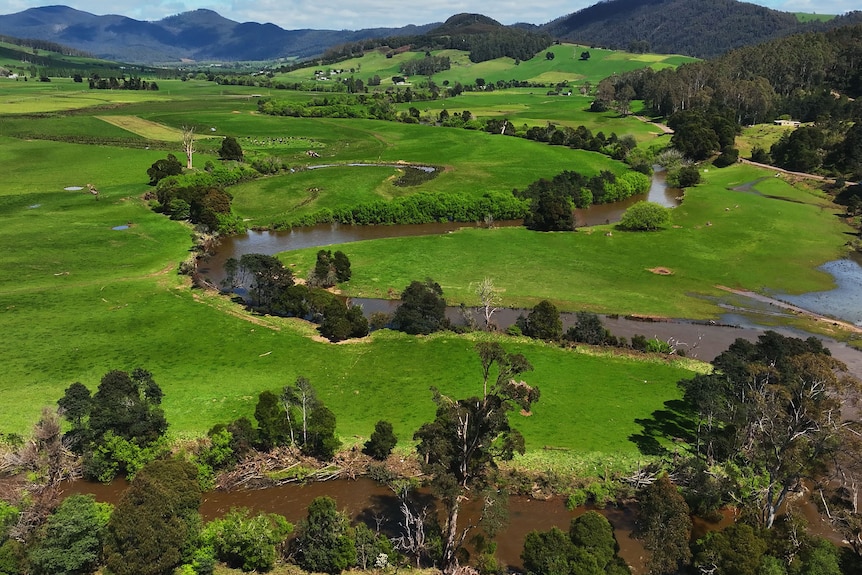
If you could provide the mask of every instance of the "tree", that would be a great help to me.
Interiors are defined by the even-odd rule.
[[[554,59],[555,57],[555,53],[551,51],[547,51],[545,55],[547,61],[548,60],[549,61]]]
[[[411,334],[419,334],[426,335],[445,328],[449,325],[445,315],[446,303],[442,296],[443,291],[439,284],[429,278],[424,282],[412,281],[401,294],[401,303],[393,314],[392,323],[394,329]]]
[[[524,219],[524,225],[529,229],[539,231],[570,231],[574,229],[574,220],[571,200],[560,187],[556,186],[550,181],[543,178],[531,184],[525,193],[531,198],[530,207]]]
[[[687,188],[698,184],[701,180],[701,176],[699,171],[696,166],[688,165],[680,168],[678,174],[678,186],[681,188]]]
[[[205,527],[200,537],[204,544],[212,546],[216,558],[230,567],[247,572],[265,572],[272,569],[278,556],[278,548],[293,530],[293,526],[281,515],[270,513],[258,513],[253,516],[247,508],[232,509],[222,518],[211,521]]]
[[[94,572],[101,561],[103,544],[107,525],[112,509],[110,504],[95,502],[93,495],[71,495],[64,500],[53,514],[49,516],[34,544],[29,550],[28,555],[33,575],[82,575]]]
[[[108,523],[105,547],[106,566],[113,575],[169,575],[187,556],[199,534],[200,518],[198,512],[201,501],[201,493],[197,478],[196,468],[189,462],[180,459],[154,460],[140,471],[122,496]]]
[[[150,179],[149,185],[153,186],[163,179],[169,176],[182,175],[183,167],[174,154],[168,154],[166,158],[158,160],[152,164],[150,168],[146,171]]]
[[[263,391],[259,396],[254,415],[258,425],[258,439],[262,449],[268,451],[276,447],[288,445],[291,435],[288,417],[279,397],[270,391]]]
[[[263,254],[251,253],[242,255],[239,260],[231,258],[226,262],[225,267],[226,276],[222,283],[224,288],[233,288],[241,286],[247,286],[252,304],[265,310],[272,311],[277,307],[282,296],[287,289],[294,285],[294,278],[290,269],[286,268],[277,257]]]
[[[628,208],[622,216],[618,225],[620,229],[635,231],[654,231],[667,225],[670,220],[670,210],[659,204],[647,201],[639,201]]]
[[[580,55],[580,60],[582,61],[586,61],[590,59],[591,55],[589,51],[582,51]]]
[[[648,565],[651,574],[676,574],[683,566],[688,564],[691,558],[691,552],[688,545],[691,534],[692,523],[688,506],[680,493],[665,473],[652,484],[643,489],[638,497],[639,513],[636,525],[637,536],[643,540],[645,548],[651,552]]]
[[[352,274],[348,257],[341,251],[336,251],[334,256],[330,250],[319,250],[317,254],[317,258],[315,266],[309,276],[308,285],[312,286],[331,287],[340,282],[344,282],[349,280]]]
[[[75,426],[81,426],[84,422],[84,418],[89,415],[92,404],[92,400],[90,392],[86,386],[79,382],[75,382],[66,389],[63,397],[57,402],[61,415],[69,421]]]
[[[611,336],[610,332],[605,328],[599,316],[592,312],[580,311],[576,313],[576,324],[566,332],[566,339],[591,345],[602,345],[606,343]]]
[[[344,252],[337,250],[334,254],[332,261],[338,282],[344,282],[349,281],[352,275],[351,266],[348,256]]]
[[[571,521],[568,535],[556,527],[546,532],[533,531],[526,536],[522,557],[526,571],[533,575],[556,575],[607,574],[622,575],[631,573],[626,564],[617,554],[617,546],[612,527],[606,518],[594,511],[590,511]]]
[[[150,372],[137,367],[131,374],[118,370],[112,370],[103,376],[97,391],[93,397],[89,420],[89,425],[93,438],[97,442],[108,432],[143,446],[153,442],[164,434],[168,425],[163,412],[160,406],[163,394]]]
[[[387,458],[397,443],[397,438],[394,434],[392,424],[383,420],[376,422],[375,429],[368,441],[364,444],[363,452],[373,458],[381,461]]]
[[[491,278],[487,277],[478,283],[475,290],[475,294],[479,299],[485,322],[485,328],[490,331],[495,327],[492,321],[492,315],[498,311],[501,300],[501,290],[495,286]]]
[[[762,560],[767,549],[767,544],[756,532],[751,526],[743,523],[736,523],[722,530],[710,533],[699,543],[694,563],[707,569],[717,569],[717,573],[732,573],[736,575],[756,575],[761,572]]]
[[[332,252],[329,250],[319,250],[317,253],[316,263],[306,282],[310,286],[327,288],[335,285],[337,281],[335,270],[332,260]]]
[[[713,361],[714,370],[712,374],[680,382],[685,401],[704,423],[698,455],[704,459],[708,453],[703,449],[720,442],[725,448],[713,450],[715,459],[742,469],[747,475],[757,478],[755,489],[739,486],[744,489],[758,525],[767,529],[773,526],[777,512],[790,493],[799,489],[803,480],[815,477],[839,454],[859,446],[846,440],[847,433],[859,433],[859,422],[842,420],[838,415],[843,401],[859,390],[859,382],[846,374],[846,366],[834,358],[818,339],[812,337],[806,340],[786,337],[768,330],[754,343],[739,339]]]
[[[538,390],[514,378],[533,368],[522,354],[508,354],[499,343],[484,342],[476,346],[482,366],[484,392],[482,396],[459,400],[448,398],[432,387],[437,410],[435,420],[422,425],[414,435],[423,472],[432,477],[431,485],[446,510],[441,567],[444,573],[451,573],[458,565],[456,553],[463,542],[466,532],[459,534],[458,519],[462,501],[488,481],[498,460],[509,460],[517,453],[524,453],[524,440],[520,433],[509,426],[508,412],[516,408],[529,410],[532,403],[540,398]]]
[[[293,543],[298,565],[307,571],[337,574],[356,562],[356,551],[354,542],[351,537],[348,520],[345,515],[337,510],[335,500],[329,497],[316,497],[309,506],[306,519],[300,523],[297,537]]]
[[[222,141],[221,146],[218,152],[219,158],[223,160],[243,161],[243,151],[241,146],[234,136],[227,136]]]
[[[526,319],[523,330],[524,335],[534,338],[554,341],[562,338],[562,324],[559,312],[555,305],[547,300],[543,300],[531,310]]]
[[[186,169],[192,169],[193,167],[192,160],[195,149],[194,145],[195,137],[195,126],[183,125],[181,129],[181,137],[183,150],[186,155],[187,160]]]

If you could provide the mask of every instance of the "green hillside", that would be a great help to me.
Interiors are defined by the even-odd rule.
[[[474,84],[477,78],[482,78],[488,83],[513,80],[543,84],[554,84],[567,81],[577,83],[588,81],[594,85],[607,76],[649,66],[657,70],[697,60],[689,57],[677,55],[642,54],[592,48],[567,43],[553,46],[527,61],[517,62],[510,58],[503,58],[477,63],[470,62],[467,52],[452,50],[440,50],[431,52],[433,56],[450,57],[451,69],[435,74],[429,78],[423,76],[408,78],[409,83],[416,84],[431,80],[439,86],[452,85],[459,81],[462,85]],[[275,76],[274,81],[307,82],[315,81],[320,83],[333,82],[352,76],[365,82],[376,75],[380,77],[384,86],[392,86],[391,77],[401,75],[400,67],[403,63],[424,58],[425,52],[407,51],[393,54],[386,48],[367,52],[363,57],[350,59],[324,67],[312,65]],[[323,71],[327,80],[316,80],[315,71]],[[589,52],[589,59],[580,59],[583,52]],[[547,57],[547,51],[554,55],[553,60]],[[342,70],[338,74],[332,70]]]

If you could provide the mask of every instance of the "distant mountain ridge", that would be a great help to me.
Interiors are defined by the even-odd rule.
[[[48,40],[80,49],[105,59],[135,63],[176,62],[183,60],[216,60],[223,61],[266,60],[294,57],[304,58],[320,54],[330,47],[341,43],[385,36],[422,34],[441,24],[437,23],[399,28],[377,28],[354,31],[301,29],[288,31],[273,24],[239,23],[228,19],[211,10],[199,9],[153,22],[141,21],[118,15],[99,16],[65,6],[46,6],[0,16],[0,35]]]
[[[308,29],[286,30],[273,24],[232,21],[211,10],[199,9],[151,22],[115,15],[100,16],[59,5],[32,8],[18,13],[0,16],[0,35],[51,41],[78,49],[108,60],[132,63],[158,63],[177,64],[183,60],[206,61],[246,61],[317,57],[334,47],[370,39],[419,36],[492,32],[496,29],[520,30],[546,34],[564,40],[610,48],[681,54],[705,58],[721,55],[732,49],[806,31],[822,31],[862,22],[862,11],[855,11],[826,22],[799,22],[794,14],[734,0],[606,0],[539,26],[525,23],[507,26],[480,14],[457,14],[445,22],[394,28],[376,28],[353,31]]]
[[[827,22],[800,22],[794,14],[734,0],[607,0],[555,20],[540,28],[560,39],[617,49],[628,49],[634,41],[649,51],[661,53],[676,53],[705,58],[715,57],[735,48],[756,44],[787,35],[811,31],[823,31],[846,25],[862,22],[862,11],[851,12]]]

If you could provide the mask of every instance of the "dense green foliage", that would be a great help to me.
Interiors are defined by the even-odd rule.
[[[851,12],[846,16],[833,19],[825,24],[819,21],[801,22],[794,13],[775,10],[762,6],[730,0],[668,0],[646,3],[636,0],[615,0],[597,3],[572,14],[557,19],[546,25],[545,29],[557,37],[630,51],[650,51],[662,53],[681,53],[705,58],[716,57],[732,49],[762,42],[781,36],[857,22],[859,15]],[[673,15],[674,28],[671,33],[666,26],[668,13]]]
[[[806,340],[786,337],[768,330],[754,343],[739,339],[713,361],[715,372],[680,382],[685,401],[696,417],[695,453],[706,465],[723,464],[745,469],[750,476],[759,478],[764,487],[749,495],[752,521],[763,527],[772,528],[778,510],[792,491],[803,479],[815,473],[845,448],[858,423],[837,421],[833,415],[845,396],[854,393],[856,382],[843,378],[844,364],[833,358],[821,341],[813,337]],[[744,481],[732,487],[739,491],[747,491]]]
[[[64,500],[54,513],[50,515],[36,538],[36,543],[28,549],[28,560],[34,575],[87,575],[95,571],[96,567],[101,564],[103,543],[105,538],[106,528],[112,508],[109,504],[95,502],[93,496],[73,495]]]
[[[654,202],[640,201],[629,207],[623,215],[618,225],[622,229],[635,231],[640,230],[650,231],[659,229],[666,226],[670,221],[670,210]]]
[[[348,306],[346,301],[322,289],[348,280],[351,274],[349,258],[339,250],[333,257],[331,251],[321,250],[317,256],[317,262],[309,275],[306,285],[295,285],[292,271],[284,266],[277,257],[254,253],[242,255],[239,260],[230,257],[225,264],[225,276],[221,288],[228,290],[243,288],[247,289],[249,307],[266,313],[307,318],[319,323],[320,334],[332,341],[367,336],[369,325],[359,306]]]
[[[555,305],[547,300],[543,300],[533,307],[526,317],[523,323],[522,331],[526,336],[544,340],[555,341],[561,338],[563,333],[562,324],[559,311]]]
[[[150,372],[139,367],[130,373],[114,370],[104,375],[96,393],[90,397],[88,388],[79,382],[70,385],[58,402],[62,415],[71,423],[71,428],[65,433],[70,445],[79,453],[84,454],[84,471],[87,478],[109,481],[118,473],[133,475],[139,468],[160,451],[159,442],[168,426],[161,404],[163,393]]]
[[[212,548],[217,559],[230,567],[240,569],[245,572],[265,572],[271,570],[279,556],[280,547],[293,530],[293,526],[282,516],[275,514],[259,513],[253,515],[247,508],[232,509],[221,518],[212,521],[206,524],[201,534],[202,545]]]
[[[307,518],[299,524],[297,536],[292,544],[298,565],[307,571],[338,574],[356,562],[355,544],[350,535],[349,522],[343,513],[337,510],[335,501],[329,497],[318,497],[313,500],[308,508]]]
[[[377,460],[385,460],[389,455],[397,443],[397,438],[393,432],[392,423],[382,420],[375,423],[375,428],[370,437],[363,447],[363,453],[368,455]]]
[[[572,211],[575,207],[586,208],[593,204],[602,204],[620,201],[637,194],[643,194],[649,190],[650,180],[645,174],[634,171],[628,171],[620,175],[604,170],[595,176],[588,178],[578,172],[565,171],[549,180],[543,178],[531,184],[523,191],[515,190],[514,195],[529,201],[529,210],[524,218],[524,224],[527,228],[539,231],[568,231],[574,229],[574,220]]]
[[[224,160],[243,161],[243,151],[241,146],[234,136],[228,136],[223,139],[220,147],[218,153],[220,159]]]
[[[572,520],[567,534],[556,527],[546,532],[532,531],[526,536],[522,557],[526,571],[533,575],[578,575],[582,573],[624,575],[630,573],[628,566],[617,554],[618,547],[613,533],[613,529],[607,519],[595,511],[590,511]]]
[[[677,573],[691,561],[691,553],[688,542],[691,536],[692,524],[689,508],[680,492],[665,474],[650,485],[642,489],[638,495],[639,511],[637,522],[637,535],[643,540],[645,548],[651,552],[648,564],[650,572],[657,575]]]
[[[443,297],[443,291],[439,284],[428,278],[425,282],[413,281],[407,286],[401,294],[401,303],[396,309],[392,317],[391,324],[394,329],[415,335],[419,334],[426,335],[448,327],[448,321],[445,315],[446,303]]]
[[[105,562],[112,575],[168,575],[188,557],[194,544],[197,540],[200,526],[199,508],[201,501],[201,493],[197,480],[197,471],[193,465],[180,459],[155,460],[139,472],[118,503],[108,522],[105,549]]]

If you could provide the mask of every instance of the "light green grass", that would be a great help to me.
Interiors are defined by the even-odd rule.
[[[602,79],[614,73],[619,73],[649,66],[656,68],[675,66],[695,59],[677,55],[634,54],[586,47],[572,44],[554,45],[531,59],[516,63],[512,58],[503,58],[477,63],[470,62],[467,52],[451,50],[440,50],[431,52],[436,56],[449,56],[452,69],[432,75],[432,80],[442,87],[447,82],[452,85],[459,81],[462,85],[474,84],[478,77],[490,82],[514,80],[542,83],[574,82],[579,84],[586,80],[595,85]],[[327,67],[313,66],[292,71],[282,75],[277,75],[274,80],[314,81],[314,70],[344,69],[344,74],[332,78],[353,76],[366,81],[376,75],[381,77],[383,87],[392,85],[391,78],[400,74],[399,68],[402,63],[424,57],[424,52],[405,52],[386,58],[386,50],[374,50],[359,58],[352,58]],[[588,50],[591,55],[590,60],[580,60],[580,54]],[[426,77],[413,77],[408,80],[413,83],[425,82]],[[554,59],[548,60],[545,54],[550,51],[555,54]],[[334,78],[320,83],[334,82]]]
[[[467,229],[448,235],[367,241],[341,246],[356,270],[347,290],[351,296],[384,297],[392,290],[399,293],[411,280],[431,277],[440,283],[450,304],[476,304],[473,286],[487,276],[492,277],[509,306],[531,306],[546,298],[566,310],[588,309],[609,313],[641,313],[684,318],[717,318],[722,312],[715,303],[702,297],[720,295],[717,285],[757,291],[772,290],[790,294],[831,288],[830,276],[814,270],[818,265],[842,255],[847,228],[824,201],[774,178],[761,184],[763,193],[789,198],[793,203],[726,189],[772,174],[744,165],[706,173],[707,183],[687,191],[684,203],[673,211],[673,227],[654,233],[620,232],[607,225],[576,232],[540,233],[519,228]],[[648,271],[656,267],[670,267],[674,275],[662,276]],[[308,260],[310,253],[284,255],[288,261]]]
[[[758,124],[743,128],[742,133],[736,137],[736,146],[740,151],[741,157],[749,158],[752,150],[756,145],[769,152],[773,144],[778,141],[783,134],[791,132],[796,128],[788,126],[782,126],[771,124]]]
[[[435,412],[429,386],[460,397],[477,391],[480,372],[471,337],[443,334],[423,339],[382,331],[363,341],[337,345],[311,340],[309,326],[296,320],[247,317],[228,300],[191,289],[174,271],[191,246],[190,229],[152,212],[141,197],[150,189],[145,170],[166,151],[143,148],[141,137],[94,118],[98,115],[132,116],[175,129],[189,123],[216,134],[257,139],[250,151],[278,155],[292,164],[381,160],[441,164],[449,170],[419,189],[477,194],[575,168],[586,173],[623,167],[599,155],[464,130],[368,121],[280,118],[255,115],[255,88],[223,88],[203,82],[166,83],[158,98],[71,116],[0,117],[0,157],[5,171],[0,193],[0,321],[7,338],[0,384],[0,432],[27,433],[44,405],[52,405],[70,383],[78,380],[93,388],[108,369],[149,368],[165,391],[165,407],[174,435],[200,435],[215,423],[253,414],[257,393],[281,388],[301,374],[309,377],[338,419],[338,433],[351,443],[368,436],[377,420],[388,418],[404,441]],[[739,166],[709,173],[710,184],[693,190],[673,216],[680,227],[653,234],[594,233],[538,234],[519,229],[465,231],[440,237],[344,245],[353,265],[352,293],[383,294],[430,275],[442,283],[451,302],[471,301],[470,283],[491,275],[509,303],[526,306],[546,297],[569,309],[621,310],[711,318],[715,306],[686,294],[711,292],[713,284],[794,291],[821,289],[829,280],[812,269],[841,250],[843,228],[819,199],[770,180],[763,190],[808,203],[791,203],[723,190],[764,175],[761,171]],[[636,422],[679,395],[675,381],[693,372],[676,365],[588,355],[528,341],[506,339],[506,349],[524,353],[536,368],[525,377],[544,394],[530,418],[514,417],[532,450],[550,446],[626,459],[638,453],[629,436],[640,431]],[[291,208],[317,181],[314,172],[261,180],[234,190],[237,213],[261,219]],[[386,187],[391,168],[352,173],[338,167],[323,182],[319,201],[341,204],[363,198],[408,193]],[[39,137],[110,136],[117,145],[98,146],[29,139]],[[313,265],[314,250],[288,255],[299,272]],[[100,198],[62,188],[89,184],[100,189]],[[674,268],[674,276],[656,276],[645,269],[658,265]],[[508,105],[501,94],[484,102],[487,109]],[[63,98],[45,96],[46,108],[62,104]],[[311,160],[304,153],[310,147],[324,157]],[[197,153],[196,167],[215,156]],[[110,228],[131,223],[127,231]]]
[[[836,15],[825,14],[809,13],[797,12],[795,14],[799,22],[809,22],[813,21],[826,22],[835,18]]]

